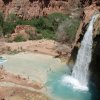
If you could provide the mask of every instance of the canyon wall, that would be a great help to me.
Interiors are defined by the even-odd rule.
[[[23,18],[27,20],[27,19],[31,19],[33,17],[45,16],[51,13],[58,12],[67,14],[71,12],[72,9],[74,9],[74,10],[80,7],[84,7],[93,4],[91,3],[98,0],[0,0],[0,9],[5,15],[6,17],[9,14],[13,13],[19,16],[19,17]]]
[[[22,18],[27,19],[29,19],[33,17],[45,16],[51,13],[55,12],[68,13],[70,9],[71,10],[73,8],[77,8],[80,2],[75,2],[80,0],[0,0],[0,8],[3,13],[4,11],[5,16],[9,15],[7,14],[13,13],[17,15]]]

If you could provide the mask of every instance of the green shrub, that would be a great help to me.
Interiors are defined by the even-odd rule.
[[[36,39],[40,39],[44,38],[51,39],[56,39],[56,37],[58,40],[62,40],[61,38],[65,38],[64,39],[64,40],[68,40],[67,39],[71,41],[75,38],[75,35],[77,30],[79,26],[80,20],[78,19],[73,19],[69,17],[70,16],[64,14],[58,13],[49,14],[48,16],[44,17],[37,18],[33,18],[30,20],[23,20],[19,18],[14,14],[12,14],[8,15],[8,16],[4,22],[3,14],[1,12],[0,14],[0,34],[2,34],[3,32],[4,35],[11,34],[14,30],[17,25],[29,25],[37,28],[36,29],[36,30],[38,34],[36,36],[32,36],[34,35],[30,32],[29,31],[30,38],[28,38],[32,40]],[[22,36],[17,36],[15,40],[16,42],[25,41]],[[58,34],[60,34],[59,36],[57,37],[57,35]],[[55,35],[56,31],[58,33],[56,34]],[[59,27],[60,25],[60,29]],[[61,35],[62,34],[64,35]],[[59,37],[61,37],[59,38],[58,38]]]
[[[3,27],[3,31],[4,35],[11,34],[14,30],[17,25],[17,23],[16,23],[19,19],[18,18],[15,14],[12,14],[8,15],[8,16],[4,22]]]
[[[3,31],[4,35],[11,34],[14,30],[16,26],[16,23],[6,22],[5,22],[3,27]]]
[[[6,19],[7,22],[12,22],[16,23],[19,19],[15,14],[9,14]]]
[[[65,15],[60,13],[54,13],[52,14],[51,14],[46,17],[41,17],[38,19],[32,19],[31,24],[32,25],[36,27],[37,29],[37,33],[43,34],[39,37],[41,38],[54,39],[55,39],[55,34],[60,23],[66,19],[67,18],[69,17]]]
[[[42,38],[53,39],[55,39],[55,33],[49,30],[43,30],[41,31],[42,37]]]
[[[56,39],[59,41],[64,42],[64,41],[71,42],[75,39],[76,33],[80,24],[80,19],[70,18],[68,18],[60,24],[57,31],[56,35]]]
[[[56,31],[57,31],[58,26],[60,23],[68,18],[68,16],[64,14],[60,13],[54,13],[49,15],[48,14],[48,19],[51,24],[51,27],[53,27],[53,30]]]
[[[46,17],[41,17],[38,19],[34,18],[36,19],[32,19],[31,24],[32,25],[39,29],[44,29],[48,30],[53,31],[55,32],[57,29],[59,24],[67,18],[68,16],[65,15],[60,13],[54,13],[52,14],[51,14]]]
[[[3,13],[0,12],[0,26],[3,27],[4,22],[4,18]]]
[[[66,34],[71,41],[74,39],[75,39],[76,33],[80,24],[80,20],[78,19],[70,19],[71,21],[69,26],[67,28],[66,26],[65,32],[66,30]]]
[[[17,35],[19,36],[16,36],[14,40],[15,42],[19,42],[26,41],[23,37],[22,35]]]

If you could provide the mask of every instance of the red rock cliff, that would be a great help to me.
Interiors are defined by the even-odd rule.
[[[0,10],[3,11],[6,16],[11,13],[15,13],[16,14],[20,17],[21,17],[25,19],[29,19],[33,17],[33,16],[35,17],[44,16],[42,15],[46,16],[48,14],[55,12],[69,13],[71,9],[80,7],[80,6],[82,7],[90,5],[94,2],[96,1],[100,1],[98,0],[0,0]]]
[[[6,16],[11,13],[14,13],[23,18],[26,19],[32,18],[33,16],[37,17],[40,16],[44,16],[42,15],[46,16],[46,15],[51,13],[56,12],[68,13],[69,9],[73,8],[77,8],[80,4],[80,0],[0,0],[0,10],[3,11]]]

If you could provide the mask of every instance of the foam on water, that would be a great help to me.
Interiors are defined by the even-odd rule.
[[[68,86],[70,86],[74,88],[75,89],[82,91],[88,91],[88,87],[87,86],[83,86],[78,80],[71,76],[64,76],[62,80],[63,85]]]

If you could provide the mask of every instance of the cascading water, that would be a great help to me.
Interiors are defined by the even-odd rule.
[[[78,80],[79,80],[81,84],[86,86],[88,83],[88,67],[91,60],[92,45],[93,41],[92,40],[92,35],[93,29],[94,17],[93,17],[89,25],[87,32],[86,32],[82,42],[81,45],[80,49],[79,49],[76,61],[75,65],[73,69],[72,76]]]
[[[82,42],[81,43],[80,49],[79,49],[77,57],[76,62],[73,69],[72,76],[65,76],[63,80],[63,82],[66,82],[64,83],[75,85],[72,87],[84,90],[88,90],[87,86],[88,84],[88,72],[89,74],[88,69],[89,65],[91,61],[92,47],[93,40],[92,37],[93,29],[93,25],[95,21],[95,20],[97,17],[97,15],[94,15],[91,20],[88,28],[85,34]]]

